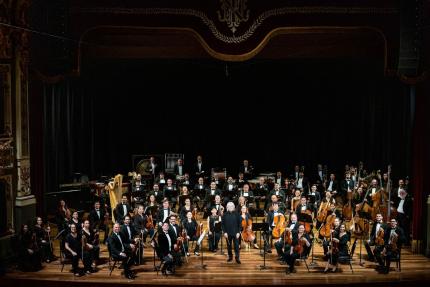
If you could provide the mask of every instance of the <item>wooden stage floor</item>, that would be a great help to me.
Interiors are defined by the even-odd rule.
[[[61,266],[58,260],[45,265],[41,271],[31,273],[12,270],[0,279],[0,286],[23,286],[34,287],[41,286],[45,287],[54,286],[97,286],[158,285],[189,286],[194,285],[230,286],[249,285],[290,285],[311,286],[322,285],[331,286],[347,284],[353,286],[358,286],[364,284],[372,286],[408,286],[427,285],[430,281],[430,260],[424,256],[412,254],[409,249],[403,249],[402,256],[401,272],[395,271],[395,263],[392,263],[392,271],[386,275],[380,274],[375,271],[375,263],[363,260],[364,266],[359,266],[359,245],[357,245],[353,263],[353,274],[348,265],[340,265],[338,272],[325,274],[322,272],[326,264],[322,260],[322,248],[320,244],[316,244],[314,256],[317,266],[311,268],[309,273],[303,261],[296,267],[297,273],[285,274],[286,265],[280,265],[276,258],[276,250],[272,249],[273,253],[266,256],[266,270],[260,270],[260,265],[263,265],[263,257],[257,249],[246,250],[242,246],[241,255],[242,265],[226,262],[226,255],[205,252],[203,263],[207,265],[207,269],[201,269],[201,258],[192,254],[182,267],[177,268],[176,274],[165,276],[160,273],[153,272],[153,251],[151,247],[146,248],[144,256],[145,260],[143,265],[132,267],[137,273],[137,279],[129,280],[121,275],[121,269],[115,268],[111,276],[109,275],[106,246],[101,245],[101,256],[104,263],[100,265],[97,273],[77,278],[69,271],[71,266],[67,264],[61,273]],[[205,251],[207,249],[205,241]],[[312,261],[308,259],[308,264]]]

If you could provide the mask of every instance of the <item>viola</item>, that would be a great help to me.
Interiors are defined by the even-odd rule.
[[[303,239],[304,234],[301,236],[299,236],[298,243],[294,246],[293,251],[299,254],[302,254],[304,250],[305,241]]]

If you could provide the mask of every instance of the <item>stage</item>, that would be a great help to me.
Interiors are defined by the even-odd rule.
[[[430,260],[422,255],[412,254],[409,248],[403,249],[402,253],[401,272],[395,270],[396,264],[392,263],[391,270],[388,275],[380,274],[375,271],[375,263],[364,260],[365,254],[363,258],[364,266],[359,266],[359,245],[357,245],[352,264],[353,270],[352,273],[349,265],[339,265],[339,270],[335,273],[322,273],[326,263],[322,261],[322,248],[320,244],[316,244],[314,256],[315,267],[309,266],[309,273],[303,261],[296,265],[297,273],[285,274],[286,265],[281,265],[276,259],[276,250],[272,249],[273,254],[266,254],[266,269],[260,269],[264,262],[260,250],[252,249],[248,250],[242,246],[241,255],[242,264],[226,263],[227,255],[221,255],[220,249],[217,254],[204,252],[203,264],[207,265],[206,269],[201,269],[202,263],[201,258],[192,254],[182,267],[178,267],[175,274],[166,276],[154,271],[153,254],[153,249],[149,247],[145,249],[144,264],[139,266],[132,266],[137,276],[135,280],[128,280],[121,273],[121,269],[115,268],[109,277],[106,245],[101,246],[101,257],[104,263],[98,266],[99,272],[81,277],[76,277],[69,271],[71,266],[67,264],[61,273],[61,265],[59,260],[49,263],[44,263],[44,268],[40,271],[31,273],[11,270],[0,281],[0,286],[29,286],[34,287],[41,286],[45,287],[56,286],[93,286],[110,285],[115,286],[140,285],[170,285],[175,286],[208,285],[217,286],[276,285],[289,285],[312,286],[322,285],[329,286],[341,285],[360,286],[364,283],[368,286],[415,286],[419,284],[426,285],[430,280]],[[311,257],[306,262],[311,264]],[[205,245],[204,251],[208,250]],[[224,243],[224,252],[226,252]]]

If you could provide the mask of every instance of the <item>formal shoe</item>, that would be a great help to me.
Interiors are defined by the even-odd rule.
[[[235,259],[237,264],[241,264],[241,262],[239,258],[237,258]]]
[[[199,256],[200,256],[199,252],[194,252],[194,255]]]
[[[272,253],[272,251],[270,249],[265,252],[269,253]]]
[[[227,262],[232,262],[232,258],[228,258]]]
[[[287,265],[287,262],[285,261],[280,261],[280,265]]]
[[[335,268],[332,268],[331,272],[336,273],[337,269],[337,267],[333,267]]]
[[[90,270],[86,270],[85,273],[87,274],[91,274],[91,271]]]
[[[259,249],[259,246],[255,243],[253,246],[255,249]]]

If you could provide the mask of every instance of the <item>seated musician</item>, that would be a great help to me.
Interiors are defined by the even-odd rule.
[[[209,211],[215,200],[216,195],[217,195],[221,196],[221,192],[217,187],[215,182],[213,180],[210,185],[210,189],[206,191],[205,202],[205,213],[204,217],[208,216]]]
[[[225,205],[230,201],[236,201],[237,197],[237,192],[238,188],[232,176],[229,176],[226,183],[224,184],[223,191],[223,204]]]
[[[161,270],[163,274],[170,274],[174,272],[174,245],[176,244],[176,240],[175,239],[174,241],[169,232],[169,223],[167,222],[163,222],[161,231],[162,230],[158,235],[158,247],[160,256],[164,263]]]
[[[207,219],[207,225],[209,230],[208,235],[209,251],[216,252],[217,252],[218,248],[218,244],[221,237],[221,215],[217,213],[217,209],[213,206],[211,210],[211,214]]]
[[[129,215],[132,211],[132,209],[130,205],[128,203],[127,195],[125,194],[123,194],[120,203],[118,203],[114,210],[114,214],[116,222],[123,224],[125,216]]]
[[[267,198],[269,194],[269,190],[268,186],[265,182],[265,178],[263,177],[259,177],[259,181],[256,185],[254,190],[255,202],[255,208],[260,208],[260,202],[266,203],[266,198]]]
[[[296,208],[295,213],[296,213],[298,217],[298,221],[305,225],[306,229],[307,228],[306,232],[311,232],[313,228],[313,220],[312,216],[313,212],[313,208],[307,201],[306,197],[302,196],[304,197],[301,197],[300,203]]]
[[[190,198],[186,198],[185,201],[184,206],[181,207],[179,213],[180,222],[184,222],[187,218],[187,213],[189,212],[193,213],[194,212],[192,211],[196,209],[191,206],[191,200]]]
[[[153,195],[157,204],[161,204],[161,203],[164,198],[164,192],[162,191],[160,191],[160,187],[159,184],[155,183],[153,186],[153,189],[149,192],[149,196]]]
[[[94,203],[94,209],[91,210],[88,218],[90,222],[90,228],[93,230],[98,230],[96,231],[103,230],[104,232],[104,239],[103,244],[105,244],[107,240],[109,232],[109,226],[106,221],[106,216],[109,221],[109,214],[106,209],[102,208],[101,208],[99,200]]]
[[[274,203],[272,206],[272,210],[270,210],[267,214],[266,222],[269,224],[269,229],[268,234],[266,234],[270,239],[272,236],[272,231],[275,227],[275,217],[281,216],[283,217],[284,215],[280,212],[278,211],[279,207],[277,203]],[[266,251],[267,253],[271,253],[271,247],[270,245],[266,247]],[[269,240],[266,241],[270,242]]]
[[[338,185],[338,181],[336,180],[335,175],[336,174],[332,173],[331,172],[329,180],[326,184],[325,189],[326,187],[326,191],[329,191],[333,197],[337,196]]]
[[[268,199],[271,199],[273,195],[276,195],[278,197],[278,201],[281,202],[285,202],[286,196],[284,190],[282,190],[280,189],[280,185],[279,183],[275,183],[274,188],[270,193]],[[269,200],[268,200],[268,204],[270,203]]]
[[[193,192],[192,191],[193,198],[193,202],[201,211],[203,208],[203,206],[199,206],[199,202],[204,200],[204,199],[206,195],[207,186],[204,183],[204,179],[203,177],[199,177],[198,179],[198,183],[194,185]]]
[[[381,234],[380,231],[381,227],[382,228],[384,233],[387,228],[387,226],[383,221],[383,217],[381,213],[377,213],[379,214],[376,214],[376,219],[372,227],[372,229],[370,233],[370,239],[364,242],[365,248],[367,252],[369,261],[375,261],[375,255],[377,254],[379,255],[382,251],[385,245],[381,244],[377,244],[377,242],[375,242],[376,238]],[[375,246],[373,253],[370,247],[370,246]],[[382,265],[384,264],[380,262],[381,266]]]
[[[122,265],[124,269],[124,274],[126,278],[131,279],[135,278],[134,272],[130,270],[131,260],[131,250],[126,247],[120,234],[120,223],[114,223],[113,231],[109,239],[109,244],[111,251],[111,256],[116,260],[122,261]]]
[[[326,218],[321,218],[320,219],[320,214],[323,212],[325,212],[327,217],[329,215],[335,210],[335,200],[332,196],[330,191],[326,191],[324,199],[322,200],[317,213],[317,217],[318,221],[317,220],[316,228],[319,229],[321,225],[325,222]]]
[[[314,211],[314,215],[316,218],[316,211],[318,210],[320,202],[321,202],[321,195],[319,191],[317,190],[317,186],[318,185],[314,184],[311,186],[311,190],[307,196],[308,202],[308,203],[312,205],[312,210]]]
[[[187,186],[188,190],[190,190],[192,186],[191,184],[190,177],[189,173],[186,172],[184,175],[184,177],[180,184],[181,188],[185,186],[186,188]]]
[[[164,173],[165,172],[160,172],[158,176],[158,177],[155,178],[154,184],[157,184],[159,186],[160,190],[163,190],[165,185],[166,185],[167,181],[166,177]]]
[[[255,205],[255,200],[253,191],[250,188],[249,184],[244,184],[241,193],[240,191],[240,196],[242,196],[246,199],[248,206],[249,211],[252,213],[254,212],[252,211],[256,208]]]
[[[198,225],[195,219],[191,218],[193,217],[191,210],[186,213],[186,217],[184,221],[182,221],[182,225],[183,227],[186,231],[186,237],[187,237],[184,243],[185,252],[187,256],[190,256],[189,251],[189,242],[193,241],[197,242],[198,239],[196,235]],[[199,251],[200,246],[196,243],[195,246],[194,253],[196,256],[200,256]]]
[[[166,184],[163,189],[163,197],[168,199],[171,204],[172,204],[172,208],[175,209],[177,202],[177,198],[178,194],[176,186],[173,183],[172,179],[168,179]]]
[[[398,226],[397,220],[393,218],[390,220],[390,224],[385,231],[384,236],[384,244],[385,244],[384,248],[380,254],[374,254],[379,264],[378,268],[381,273],[388,274],[390,270],[391,261],[395,258],[397,258],[401,249],[402,244],[405,242],[405,238],[404,233],[402,228]],[[384,263],[383,258],[385,258],[385,266]]]
[[[145,196],[145,187],[141,179],[141,174],[137,174],[135,179],[132,183],[132,196],[136,198],[144,198]]]
[[[248,211],[248,209],[246,206],[242,206],[240,212],[242,223],[241,235],[242,235],[244,231],[243,228],[250,220],[250,222],[252,226],[252,220],[251,216]],[[259,249],[259,247],[257,243],[257,238],[254,232],[254,239],[252,242],[253,246],[255,249]],[[242,241],[245,239],[241,238]],[[251,226],[249,227],[251,228],[253,227]],[[252,233],[252,229],[250,230]]]
[[[65,243],[66,256],[72,259],[72,272],[73,272],[75,276],[82,276],[83,274],[79,267],[79,259],[82,255],[81,239],[81,235],[77,233],[77,229],[75,224],[71,224],[70,227],[70,233],[66,236]]]
[[[52,243],[49,237],[50,235],[50,228],[49,226],[45,228],[43,225],[43,222],[41,217],[36,217],[36,224],[35,224],[33,232],[35,233],[36,237],[37,243],[40,249],[42,261],[46,261],[48,263],[54,259],[53,248]]]
[[[174,167],[174,174],[176,178],[178,181],[182,181],[184,177],[185,173],[185,169],[183,159],[181,159],[181,158],[177,160],[177,162]]]
[[[345,224],[341,224],[339,227],[339,233],[333,230],[331,238],[330,249],[327,254],[328,260],[325,268],[324,273],[328,272],[329,268],[332,268],[331,271],[336,272],[339,257],[349,256],[348,243],[350,240],[350,235],[346,228]]]
[[[77,233],[80,234],[81,232],[82,226],[82,222],[79,217],[79,213],[76,211],[75,210],[72,214],[72,216],[68,223],[68,233],[70,233],[70,228],[73,223],[76,227]]]
[[[286,252],[286,261],[289,267],[286,271],[287,274],[297,272],[294,268],[296,259],[297,259],[306,254],[308,254],[311,244],[311,240],[308,235],[305,231],[305,227],[302,225],[300,225],[297,232],[292,232],[292,243],[289,252]]]
[[[84,268],[84,272],[88,273],[92,273],[96,272],[95,267],[94,261],[99,262],[99,256],[100,250],[99,246],[98,237],[90,228],[90,224],[89,220],[84,220],[82,231],[82,235],[83,239],[82,241],[83,247],[83,256]]]
[[[340,228],[340,221],[339,217],[337,217],[334,219],[333,228],[333,236],[336,237],[339,232]],[[324,237],[323,243],[324,259],[325,260],[327,259],[327,255],[330,243],[330,241],[326,238]]]
[[[158,209],[157,222],[160,228],[161,227],[164,221],[165,222],[167,218],[168,219],[172,212],[170,207],[169,205],[169,201],[166,199],[164,199],[162,204],[162,208]]]
[[[179,207],[179,211],[185,205],[185,201],[186,199],[190,199],[191,197],[189,193],[188,187],[186,186],[182,186],[181,189],[181,193],[178,198]]]
[[[236,183],[238,187],[238,189],[242,189],[244,185],[248,183],[248,181],[245,177],[243,172],[239,172],[237,181]]]
[[[283,214],[286,212],[286,207],[284,203],[280,201],[280,199],[277,195],[273,194],[272,196],[271,194],[271,200],[269,205],[268,208],[269,211],[273,209],[273,206],[275,203],[278,204],[278,211]]]
[[[237,212],[239,213],[242,207],[243,206],[249,207],[248,206],[247,202],[245,198],[246,197],[241,196],[238,199]]]
[[[138,262],[138,258],[135,253],[137,249],[137,243],[135,239],[138,238],[139,235],[136,230],[131,224],[131,220],[130,216],[127,215],[124,219],[124,224],[121,226],[120,231],[120,235],[124,245],[126,249],[130,252],[132,261],[136,264]]]
[[[29,228],[27,224],[22,225],[18,240],[19,264],[19,268],[23,271],[37,271],[42,269],[41,259],[41,254],[37,242],[36,234],[33,233]]]
[[[286,227],[286,230],[281,234],[280,238],[275,241],[274,245],[277,252],[278,258],[281,262],[281,264],[285,264],[286,262],[286,256],[285,256],[287,251],[290,251],[289,247],[291,247],[286,243],[285,232],[290,230],[291,234],[294,233],[298,232],[299,224],[297,220],[297,214],[293,213],[290,217],[290,220]]]
[[[300,189],[293,189],[294,193],[293,192],[294,196],[291,199],[290,211],[291,210],[293,212],[295,211],[297,207],[300,203],[301,197],[302,197],[302,193]]]
[[[177,223],[176,220],[176,215],[170,215],[169,218],[169,229],[168,231],[170,236],[177,245],[178,243],[178,237],[180,241],[181,239],[182,241],[181,233],[181,229]],[[179,266],[183,265],[182,264],[181,255],[185,253],[183,248],[180,249],[173,252],[174,260],[175,264]]]

